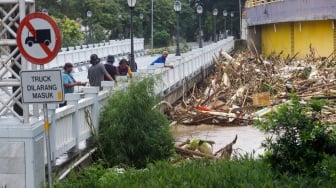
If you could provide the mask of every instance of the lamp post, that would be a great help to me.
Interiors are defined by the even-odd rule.
[[[140,12],[139,17],[141,21],[141,29],[142,33],[140,34],[142,34],[141,37],[144,37],[143,25],[143,21],[144,17],[143,13],[141,13]]]
[[[230,22],[231,26],[230,33],[231,37],[233,33],[232,34],[233,24],[233,20],[234,14],[232,11],[230,14],[231,17]]]
[[[87,15],[89,24],[89,39],[88,43],[91,44],[92,44],[92,24],[91,23],[92,11],[88,10],[90,11],[87,11]]]
[[[216,27],[216,17],[218,13],[218,9],[216,8],[214,9],[213,10],[214,24],[214,29],[213,30],[214,34],[213,39],[214,42],[217,42],[217,38]]]
[[[179,14],[181,10],[181,2],[178,0],[176,0],[174,4],[174,9],[176,13],[176,24],[177,22],[176,29],[176,56],[180,56],[179,40]]]
[[[151,3],[151,49],[155,48],[154,47],[154,41],[153,43],[154,39],[154,34],[152,33],[154,33],[153,29],[154,29],[153,25],[154,19],[153,20],[154,8],[154,0],[152,0]]]
[[[132,73],[137,71],[136,68],[135,64],[134,49],[133,32],[133,13],[136,2],[136,0],[127,0],[128,4],[129,7],[131,11],[130,24],[130,30],[131,46],[131,56],[132,56],[130,64],[131,68]]]
[[[227,32],[226,29],[227,31],[226,24],[227,23],[226,20],[228,14],[226,10],[223,10],[224,22],[224,38],[227,38]]]
[[[202,40],[202,35],[201,20],[201,16],[203,12],[203,7],[200,5],[198,5],[196,9],[197,15],[198,13],[199,21],[199,48],[202,48],[203,47]]]

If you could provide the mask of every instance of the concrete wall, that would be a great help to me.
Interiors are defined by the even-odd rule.
[[[312,21],[296,22],[280,23],[268,24],[260,26],[261,28],[261,45],[262,53],[267,56],[273,53],[278,54],[282,51],[282,56],[287,57],[288,55],[292,56],[297,53],[300,53],[295,57],[302,58],[311,53],[311,48],[314,49],[316,57],[320,56],[323,57],[327,57],[332,54],[335,49],[335,30],[333,20],[324,20],[320,21]]]
[[[266,24],[284,22],[289,22],[311,20],[321,20],[336,19],[336,0],[285,0],[282,1],[261,5],[249,8],[246,8],[247,23],[249,26]]]

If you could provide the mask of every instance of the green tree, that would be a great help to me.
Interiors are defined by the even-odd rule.
[[[80,41],[84,38],[83,32],[82,34],[80,27],[80,24],[74,20],[69,19],[68,17],[64,17],[63,19],[55,19],[59,26],[61,31],[62,37],[62,46],[66,47],[70,46],[74,46],[79,45]]]

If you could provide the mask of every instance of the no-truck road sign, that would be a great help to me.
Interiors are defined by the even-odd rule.
[[[61,37],[60,32],[56,23],[51,17],[44,13],[31,13],[26,16],[21,22],[18,29],[16,38],[18,47],[22,56],[32,63],[36,64],[41,65],[48,63],[54,59],[57,55],[61,46]]]

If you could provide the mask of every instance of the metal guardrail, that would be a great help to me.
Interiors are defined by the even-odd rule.
[[[83,87],[83,93],[66,94],[65,98],[68,102],[68,105],[61,108],[55,108],[57,107],[49,104],[49,111],[51,123],[50,137],[51,144],[52,160],[54,161],[63,154],[70,150],[79,150],[80,142],[84,141],[91,137],[91,130],[87,122],[86,115],[89,114],[96,131],[99,129],[98,124],[99,113],[109,96],[113,95],[114,91],[122,89],[127,85],[127,82],[122,83],[118,83],[119,87],[113,87],[113,82],[105,81],[101,85],[105,88],[101,91],[96,87]],[[162,82],[156,85],[155,92],[159,94],[179,84],[181,84],[186,77],[191,77],[200,71],[202,67],[206,67],[212,64],[212,55],[217,53],[221,50],[229,51],[233,49],[234,41],[232,37],[229,38],[193,51],[183,54],[179,57],[170,60],[174,66],[174,69],[165,68],[145,69],[138,71],[140,72],[133,76],[140,79],[143,77],[160,75]],[[43,125],[42,121],[37,123]]]
[[[246,9],[247,8],[251,8],[257,6],[259,6],[272,3],[284,1],[285,0],[247,0],[245,4]]]

